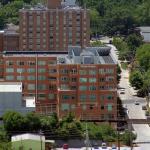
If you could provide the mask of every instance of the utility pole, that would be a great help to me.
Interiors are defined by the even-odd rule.
[[[86,131],[85,135],[86,137],[85,142],[86,146],[86,150],[88,150],[90,146],[89,136],[88,132],[87,123],[86,124]]]
[[[42,130],[39,131],[40,136],[41,148],[41,150],[42,150],[42,133],[43,135]]]

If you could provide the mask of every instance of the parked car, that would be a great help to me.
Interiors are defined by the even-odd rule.
[[[136,99],[135,104],[135,105],[139,105],[140,104]]]
[[[125,89],[120,89],[120,94],[125,94]]]
[[[146,106],[144,104],[142,107],[142,110],[147,110]]]
[[[94,149],[99,149],[99,145],[96,143],[94,143],[93,146]]]
[[[101,148],[103,149],[107,149],[107,147],[106,143],[102,143]]]
[[[66,150],[69,148],[68,144],[63,144],[63,149]]]
[[[117,148],[115,144],[112,145],[112,150],[117,150]]]

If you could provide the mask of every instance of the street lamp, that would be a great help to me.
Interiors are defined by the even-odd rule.
[[[41,129],[39,132],[40,136],[41,148],[41,150],[42,150],[42,137],[43,133]]]

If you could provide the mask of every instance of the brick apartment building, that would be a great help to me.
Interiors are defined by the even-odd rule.
[[[29,51],[18,51],[14,52],[12,51],[6,52],[3,56],[4,72],[3,76],[5,81],[10,82],[19,82],[19,81],[23,83],[23,96],[25,100],[28,97],[35,97],[36,101],[36,112],[43,114],[50,114],[53,112],[57,112],[60,118],[70,112],[75,113],[76,117],[89,117],[93,118],[97,116],[101,118],[109,118],[116,117],[117,95],[116,90],[117,86],[116,77],[116,63],[111,55],[109,47],[93,48],[89,47],[85,49],[81,49],[81,47],[70,47],[68,54],[65,52],[47,52],[41,51],[37,52]]]
[[[48,0],[48,2],[47,7],[46,7],[42,5],[38,5],[35,7],[28,9],[21,9],[20,12],[20,50],[34,50],[32,51],[42,50],[47,51],[52,50],[63,51],[67,50],[69,44],[70,45],[75,46],[77,45],[82,47],[87,46],[89,46],[90,40],[90,19],[89,10],[80,8],[80,7],[75,4],[75,0],[66,0],[66,2],[62,2],[61,0]]]
[[[2,53],[0,56],[0,78],[2,82],[22,82],[23,96],[24,101],[29,98],[32,98],[36,100],[36,111],[41,114],[45,114],[47,115],[56,112],[60,118],[69,112],[73,112],[79,118],[85,118],[89,117],[94,119],[95,116],[104,119],[116,117],[117,112],[117,96],[116,67],[116,63],[111,54],[109,47],[94,47],[96,48],[89,47],[90,37],[90,25],[89,12],[87,9],[83,9],[75,5],[75,0],[66,0],[62,2],[61,0],[47,0],[47,7],[41,5],[28,9],[25,8],[20,11],[20,19],[19,32],[8,31],[0,32],[0,50]]]
[[[5,51],[14,51],[19,50],[19,33],[15,31],[17,30],[13,29],[8,29],[10,28],[3,30],[5,31],[0,31],[0,52]]]

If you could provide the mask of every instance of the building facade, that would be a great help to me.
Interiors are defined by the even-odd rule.
[[[59,117],[63,117],[69,112],[74,113],[76,117],[81,118],[92,117],[90,118],[98,117],[102,119],[107,118],[112,118],[116,117],[117,95],[116,67],[115,61],[111,55],[110,48],[90,48],[82,49],[79,47],[70,47],[68,53],[64,52],[25,52],[7,52],[3,55],[4,67],[4,81],[15,82],[22,82],[23,86],[23,97],[34,97],[36,101],[36,111],[41,114],[45,114],[47,115],[56,112]]]
[[[89,46],[90,42],[90,19],[89,10],[81,8],[74,3],[69,1],[63,2],[59,0],[49,0],[47,6],[39,5],[33,8],[29,9],[24,9],[20,10],[20,44],[20,50],[27,50],[36,51],[40,50],[47,51],[52,50],[63,51],[67,50],[68,46],[70,45],[75,46],[77,45],[82,47]]]
[[[11,110],[19,112],[23,114],[30,112],[35,111],[35,107],[26,107],[26,101],[23,101],[22,98],[22,83],[20,82],[0,82],[0,118],[6,111],[10,111]]]

